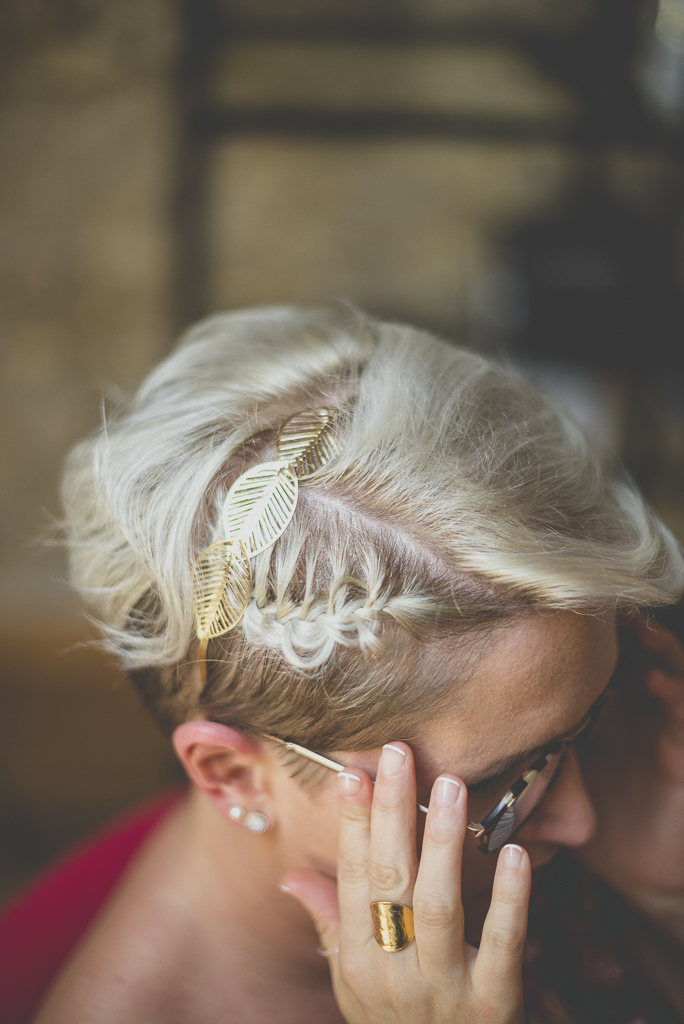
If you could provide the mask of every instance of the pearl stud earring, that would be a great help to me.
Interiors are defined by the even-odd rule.
[[[239,805],[234,805],[229,808],[228,814],[229,818],[234,821],[239,821],[246,815],[246,810],[243,806]]]
[[[265,833],[270,828],[270,822],[267,816],[261,812],[257,811],[250,811],[245,815],[243,824],[247,830],[256,835]]]

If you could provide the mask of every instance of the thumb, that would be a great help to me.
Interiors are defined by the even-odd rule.
[[[303,869],[294,869],[287,872],[281,879],[280,886],[287,891],[302,904],[311,917],[319,937],[322,948],[329,955],[332,950],[337,950],[339,943],[339,914],[336,885],[333,880],[315,871]]]

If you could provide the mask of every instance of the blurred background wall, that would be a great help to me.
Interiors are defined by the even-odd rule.
[[[170,347],[181,328],[208,311],[258,303],[351,301],[376,314],[413,321],[484,351],[510,355],[570,407],[589,430],[620,453],[668,524],[684,539],[683,186],[684,0],[286,0],[6,0],[0,9],[0,276],[2,472],[0,495],[0,900],[99,822],[179,779],[167,746],[147,720],[122,673],[84,641],[90,634],[66,585],[62,551],[45,545],[59,519],[58,480],[65,452],[100,421],[103,401],[116,403]]]

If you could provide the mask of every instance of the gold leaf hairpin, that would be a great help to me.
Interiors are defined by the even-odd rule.
[[[200,659],[204,667],[208,638],[222,636],[235,627],[242,617],[250,596],[252,587],[252,570],[248,554],[241,540],[217,542],[205,550],[196,561],[194,577],[196,631],[200,644]]]
[[[195,566],[196,610],[196,631],[200,640],[219,636],[235,627],[242,615],[245,599],[251,593],[252,573],[249,557],[242,542],[222,541],[207,548],[198,559]]]
[[[206,682],[206,652],[208,640],[228,633],[239,623],[249,602],[252,586],[251,558],[273,545],[284,531],[294,515],[298,494],[298,479],[309,476],[324,465],[336,449],[332,415],[327,408],[306,409],[292,417],[283,425],[276,441],[277,461],[258,464],[241,474],[228,491],[223,508],[224,540],[214,544],[201,553],[195,564],[194,585],[196,632],[200,642],[199,657],[202,682]]]
[[[336,449],[335,439],[332,430],[332,414],[328,408],[314,408],[296,414],[285,423],[276,442],[278,459],[291,465],[299,479],[307,476],[319,469],[325,464]]]
[[[284,531],[294,514],[298,493],[297,478],[290,465],[279,462],[265,462],[257,465],[247,470],[237,479],[228,492],[223,509],[223,520],[225,535],[228,540],[242,540],[250,557],[256,555],[272,545]]]

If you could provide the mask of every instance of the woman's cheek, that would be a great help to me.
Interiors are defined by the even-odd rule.
[[[306,866],[334,878],[336,874],[338,839],[338,812],[336,791],[333,787],[331,792],[316,793],[310,808],[299,814],[289,825],[294,863],[291,866]]]

